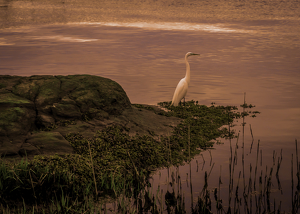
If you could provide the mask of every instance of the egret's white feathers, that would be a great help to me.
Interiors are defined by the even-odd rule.
[[[177,106],[178,104],[186,95],[188,87],[188,83],[187,83],[185,78],[184,78],[182,79],[181,79],[176,88],[174,93],[172,101],[172,105]]]
[[[171,105],[177,106],[182,99],[186,96],[190,80],[190,68],[189,64],[187,60],[188,57],[192,55],[198,55],[200,54],[196,54],[189,52],[185,55],[186,69],[186,76],[180,80],[175,90],[172,101]]]

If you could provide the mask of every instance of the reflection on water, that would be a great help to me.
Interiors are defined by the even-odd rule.
[[[82,39],[71,37],[67,37],[59,35],[55,36],[46,36],[34,37],[33,35],[32,39],[49,40],[65,41],[70,42],[91,42],[99,40],[97,39]]]
[[[221,24],[198,24],[190,23],[168,22],[157,23],[137,22],[130,23],[118,22],[100,22],[96,23],[90,22],[82,22],[80,23],[75,23],[73,24],[86,25],[99,25],[103,26],[120,27],[133,27],[152,30],[174,30],[195,31],[201,31],[216,32],[216,33],[220,32],[229,33],[233,32],[238,33],[254,33],[254,31],[248,30],[250,31],[238,29],[232,29],[224,27],[223,28]]]

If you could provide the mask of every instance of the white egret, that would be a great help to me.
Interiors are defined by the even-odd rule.
[[[190,52],[189,52],[185,55],[186,69],[186,73],[185,77],[180,80],[175,90],[172,101],[171,105],[178,106],[178,103],[183,99],[184,99],[187,93],[188,88],[190,81],[190,66],[188,62],[187,58],[192,55],[199,55],[201,54],[197,54]]]

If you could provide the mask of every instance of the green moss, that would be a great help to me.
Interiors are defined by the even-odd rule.
[[[27,99],[17,96],[11,93],[3,93],[5,94],[0,94],[0,104],[4,103],[9,104],[30,104],[31,102]]]
[[[58,121],[57,124],[57,125],[66,127],[67,126],[72,125],[76,125],[77,124],[76,121],[72,120],[60,120],[62,121]]]
[[[22,108],[18,107],[10,107],[12,108],[8,108],[2,111],[0,115],[0,121],[19,121],[21,115],[22,116],[24,114],[24,110]]]
[[[0,83],[0,89],[7,87],[6,86],[6,84]]]
[[[50,123],[52,124],[48,126],[40,129],[42,131],[51,131],[56,129],[59,127],[55,124]]]
[[[52,78],[41,80],[37,83],[40,86],[37,97],[36,96],[36,101],[38,105],[50,105],[54,103],[59,101],[61,96],[62,92],[60,89],[60,82],[57,78],[53,77]]]
[[[134,106],[138,108],[143,109],[154,111],[154,108],[150,106],[146,105],[138,104],[131,104]]]

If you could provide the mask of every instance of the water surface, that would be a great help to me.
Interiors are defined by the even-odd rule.
[[[268,140],[287,140],[292,141],[299,136],[300,118],[299,83],[300,75],[299,34],[293,33],[288,34],[283,30],[276,32],[270,31],[271,25],[261,26],[256,30],[254,26],[231,24],[203,24],[162,22],[158,23],[127,23],[72,23],[61,25],[29,26],[18,28],[3,29],[0,33],[1,40],[0,63],[1,74],[20,75],[53,75],[86,74],[97,75],[113,79],[119,83],[124,88],[132,103],[156,104],[158,102],[171,100],[177,83],[185,74],[184,56],[186,52],[191,51],[202,54],[198,57],[189,57],[191,68],[191,81],[186,100],[197,100],[202,104],[208,105],[212,102],[221,105],[238,105],[243,103],[243,95],[246,91],[246,101],[255,105],[262,114],[252,122],[255,135],[261,139],[267,136]],[[291,28],[289,26],[282,24],[282,28]],[[273,26],[278,27],[279,23]]]

